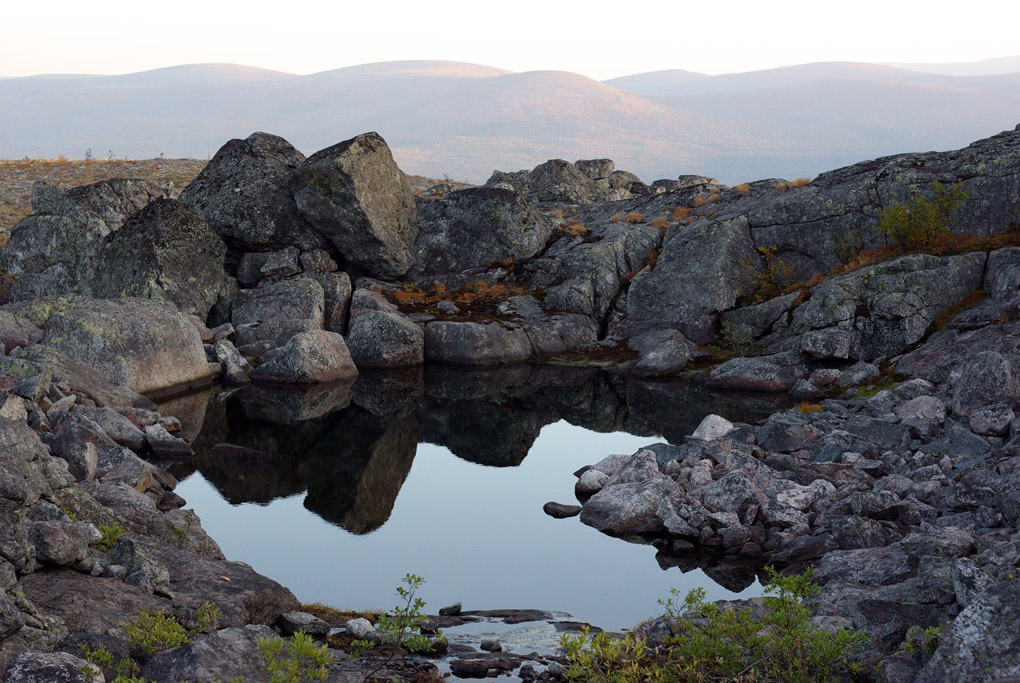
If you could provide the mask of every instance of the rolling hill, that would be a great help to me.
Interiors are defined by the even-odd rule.
[[[306,154],[372,129],[388,140],[401,167],[409,172],[481,182],[494,170],[528,169],[550,158],[608,157],[647,180],[690,173],[712,175],[729,184],[762,177],[801,177],[866,158],[905,151],[953,148],[1015,125],[1020,117],[1020,73],[995,74],[1020,60],[1007,58],[984,66],[988,75],[954,76],[883,65],[827,62],[716,77],[673,69],[598,82],[574,73],[547,71],[515,73],[493,67],[455,62],[409,61],[366,64],[303,76],[229,64],[186,65],[118,76],[58,75],[0,79],[0,158],[83,156],[88,148],[97,156],[155,157],[160,156],[208,158],[227,140],[263,130],[284,136]]]

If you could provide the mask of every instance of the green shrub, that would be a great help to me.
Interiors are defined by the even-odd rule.
[[[749,297],[752,302],[762,302],[784,293],[788,287],[796,281],[796,267],[786,263],[775,254],[779,248],[775,245],[765,247],[756,247],[760,257],[761,268],[748,261],[742,261],[750,291]]]
[[[300,683],[304,681],[323,680],[327,679],[330,656],[326,646],[315,643],[311,637],[302,632],[297,632],[287,641],[280,639],[259,639],[258,644],[268,670],[271,674],[270,683]]]
[[[128,637],[132,652],[150,656],[167,649],[190,643],[206,629],[215,626],[220,616],[219,607],[212,603],[205,603],[191,614],[192,628],[187,628],[174,617],[163,610],[141,612],[136,618],[121,627]]]
[[[98,529],[102,536],[100,541],[96,544],[96,548],[105,552],[110,550],[122,536],[126,533],[126,529],[119,524],[115,522],[112,525],[100,524]]]
[[[770,567],[765,567],[769,577],[761,613],[756,615],[750,607],[724,609],[705,601],[703,589],[693,589],[680,601],[676,590],[664,603],[674,636],[667,639],[665,652],[649,649],[645,641],[632,635],[619,639],[601,634],[590,640],[585,632],[578,636],[562,635],[561,642],[569,659],[568,678],[572,681],[610,681],[614,683],[645,681],[706,681],[715,680],[798,683],[830,681],[859,671],[853,658],[867,643],[866,634],[843,631],[831,632],[818,629],[811,620],[802,599],[819,591],[809,572],[793,576],[782,576]]]
[[[968,195],[961,182],[955,183],[948,189],[937,180],[933,184],[934,198],[930,200],[925,196],[920,194],[913,197],[908,204],[895,203],[885,209],[880,213],[877,231],[886,236],[901,253],[906,253],[930,248],[939,236],[948,233],[950,219],[957,208]]]

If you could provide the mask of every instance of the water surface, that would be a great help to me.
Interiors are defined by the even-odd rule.
[[[648,443],[682,440],[709,411],[749,420],[775,407],[760,398],[707,393],[698,386],[676,383],[641,384],[591,370],[527,366],[480,372],[449,371],[363,376],[356,383],[303,391],[250,387],[231,395],[193,396],[163,410],[192,418],[188,422],[198,454],[195,462],[174,467],[182,481],[178,489],[231,560],[243,561],[292,589],[299,599],[355,608],[388,608],[396,604],[395,588],[407,571],[426,578],[422,595],[432,610],[460,600],[466,609],[531,608],[567,612],[579,619],[610,629],[627,628],[660,611],[657,601],[674,589],[704,588],[711,600],[759,592],[753,569],[713,557],[674,559],[658,555],[653,547],[608,537],[572,519],[556,520],[542,513],[546,501],[573,503],[574,470],[612,453],[632,453]]]

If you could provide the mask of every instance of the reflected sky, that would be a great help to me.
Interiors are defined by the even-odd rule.
[[[630,453],[659,439],[620,433],[598,433],[561,421],[544,426],[525,460],[518,467],[489,467],[455,457],[447,448],[421,442],[386,523],[360,536],[327,522],[304,507],[304,492],[264,504],[246,503],[231,506],[198,470],[183,480],[178,489],[229,559],[243,561],[293,590],[300,600],[353,608],[390,608],[396,604],[395,588],[407,571],[426,578],[421,594],[431,611],[460,600],[466,609],[526,608],[565,611],[582,620],[610,629],[628,628],[661,611],[656,600],[667,597],[671,589],[705,588],[709,600],[735,596],[696,569],[685,574],[676,568],[662,570],[656,561],[654,548],[605,536],[576,519],[556,520],[542,513],[545,501],[574,503],[572,471],[612,453]],[[757,582],[740,594],[744,597],[760,594]]]

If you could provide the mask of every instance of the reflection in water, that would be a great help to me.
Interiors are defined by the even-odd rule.
[[[462,461],[497,468],[520,469],[545,427],[563,421],[594,433],[633,433],[645,443],[660,435],[672,442],[681,442],[708,413],[717,413],[738,421],[752,421],[777,409],[775,401],[758,396],[748,398],[712,392],[697,384],[676,382],[640,382],[595,370],[543,365],[529,365],[480,370],[434,367],[397,373],[365,373],[354,382],[302,389],[254,385],[209,396],[195,396],[161,408],[168,413],[187,407],[187,429],[202,429],[192,444],[198,456],[191,463],[176,465],[171,470],[182,480],[196,469],[232,505],[248,502],[262,505],[303,494],[303,506],[323,520],[359,536],[380,531],[386,524],[417,456],[433,445],[447,449]],[[660,552],[657,558],[663,569],[676,566],[685,572],[699,566],[719,584],[737,592],[755,580],[755,568],[718,557],[670,557]],[[570,455],[592,463],[612,452],[594,437],[587,453]],[[558,521],[557,533],[596,534],[574,520]],[[570,491],[570,468],[551,473],[559,491]],[[522,515],[515,510],[506,514],[504,526]],[[471,477],[463,473],[442,475],[466,481]],[[455,482],[442,480],[431,485],[436,490]],[[470,514],[486,517],[491,512],[479,508]],[[563,502],[570,502],[567,495],[555,494]],[[542,501],[527,503],[540,510]]]

